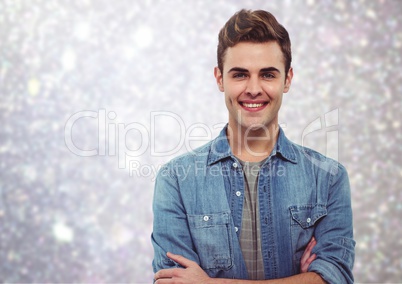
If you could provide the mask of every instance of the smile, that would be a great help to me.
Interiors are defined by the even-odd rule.
[[[249,108],[258,108],[263,106],[265,104],[263,103],[241,103],[244,107]]]
[[[242,107],[244,109],[248,111],[259,111],[265,108],[268,104],[268,102],[257,102],[259,103],[253,102],[240,102],[240,104]]]

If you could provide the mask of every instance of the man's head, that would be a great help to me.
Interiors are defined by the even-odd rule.
[[[275,17],[269,12],[261,10],[251,11],[243,9],[232,16],[221,30],[219,34],[219,40],[217,52],[218,67],[223,74],[224,58],[227,48],[232,47],[241,42],[263,43],[272,41],[277,42],[281,49],[283,56],[285,67],[285,74],[287,74],[291,66],[292,57],[291,54],[291,42],[287,31],[282,25],[278,23]]]
[[[229,19],[219,34],[218,57],[218,66],[213,70],[219,90],[225,94],[225,102],[229,112],[229,128],[234,129],[240,129],[246,136],[250,130],[258,136],[263,135],[266,129],[275,130],[278,124],[278,113],[281,106],[283,94],[289,91],[294,72],[291,67],[291,51],[288,33],[276,20],[270,13],[263,11],[252,11],[241,10]]]

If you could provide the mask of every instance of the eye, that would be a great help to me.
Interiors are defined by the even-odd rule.
[[[248,77],[247,76],[247,74],[245,73],[234,73],[233,76],[233,78],[237,78],[240,79]]]
[[[262,76],[262,78],[267,79],[274,79],[275,77],[276,76],[272,73],[263,73]]]

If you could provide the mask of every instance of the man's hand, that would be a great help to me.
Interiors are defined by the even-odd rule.
[[[169,252],[167,254],[168,257],[179,264],[185,268],[179,268],[163,269],[159,271],[155,274],[155,284],[173,284],[177,283],[184,284],[191,284],[195,283],[204,284],[210,283],[211,279],[202,269],[197,263],[186,258],[182,256],[173,254]],[[314,236],[310,241],[305,250],[302,256],[301,260],[300,269],[301,273],[306,273],[309,266],[316,258],[316,254],[311,254],[313,247],[317,244]]]
[[[156,284],[172,284],[176,283],[185,284],[190,284],[197,283],[204,284],[208,283],[210,279],[208,276],[197,263],[186,258],[182,256],[173,254],[169,252],[166,254],[169,258],[183,266],[185,268],[177,268],[165,269],[158,271],[155,275]]]
[[[317,243],[314,237],[313,236],[306,248],[301,258],[300,271],[302,273],[304,273],[308,271],[308,268],[311,263],[316,259],[316,254],[311,254],[313,248],[316,244]]]

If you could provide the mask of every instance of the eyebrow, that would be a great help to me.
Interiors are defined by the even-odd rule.
[[[268,68],[264,68],[259,71],[261,72],[275,72],[280,73],[280,70],[274,67],[266,67]]]
[[[262,68],[260,71],[260,73],[271,72],[275,72],[280,73],[280,70],[274,67],[265,67],[267,68]],[[235,72],[248,72],[250,71],[244,68],[238,67],[235,67],[231,68],[228,72],[228,73]]]

